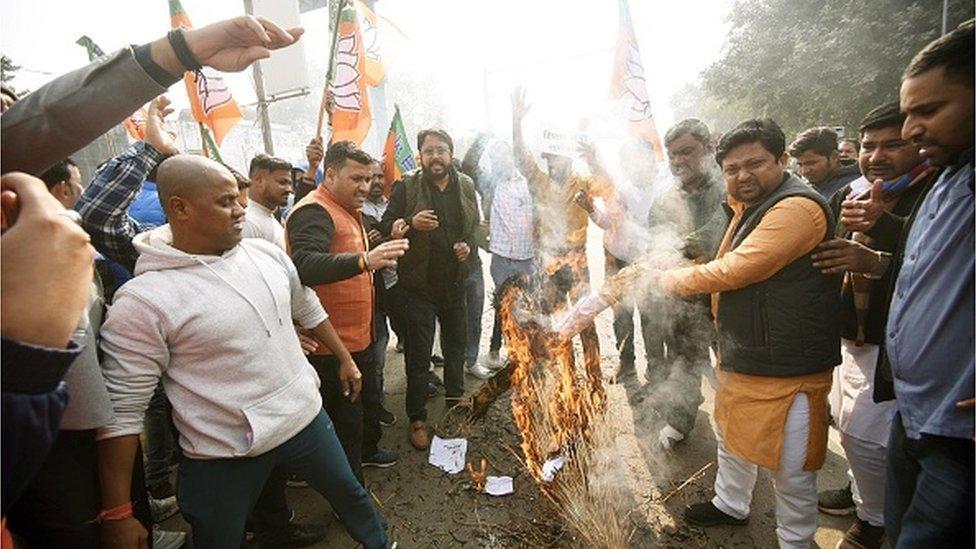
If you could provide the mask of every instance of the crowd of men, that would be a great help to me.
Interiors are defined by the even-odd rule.
[[[3,298],[3,532],[25,547],[180,547],[186,534],[163,531],[155,524],[179,511],[191,527],[195,548],[238,548],[249,534],[265,547],[306,546],[328,535],[323,526],[293,522],[285,486],[307,485],[325,497],[350,536],[367,548],[389,546],[386,524],[364,486],[363,467],[395,467],[398,453],[380,446],[382,429],[396,424],[398,412],[384,405],[384,373],[391,330],[404,356],[406,437],[417,451],[430,448],[427,403],[442,392],[447,406],[462,403],[474,383],[502,365],[503,338],[496,310],[487,358],[479,352],[486,293],[480,249],[496,287],[511,277],[568,267],[572,312],[558,327],[568,337],[610,306],[619,361],[616,380],[636,384],[635,312],[644,346],[648,397],[634,412],[661,418],[656,444],[674,450],[691,433],[702,398],[701,375],[714,378],[718,457],[714,499],[687,507],[684,520],[698,526],[746,524],[759,466],[772,471],[780,547],[810,547],[820,511],[857,516],[838,547],[913,547],[973,543],[974,424],[973,25],[971,21],[919,51],[904,73],[897,100],[864,113],[856,139],[840,140],[831,128],[810,128],[789,144],[773,119],[748,119],[719,137],[698,119],[680,120],[663,137],[672,184],[655,193],[655,155],[650,142],[629,138],[620,149],[620,177],[612,177],[593,144],[580,145],[589,174],[575,172],[571,156],[544,154],[541,168],[521,132],[529,105],[521,88],[512,95],[512,141],[480,134],[460,160],[446,131],[426,128],[416,137],[420,168],[388,186],[379,160],[350,142],[309,141],[304,168],[267,154],[254,157],[246,175],[211,159],[181,152],[166,125],[168,87],[200,65],[235,72],[302,36],[262,18],[239,17],[130,48],[59,78],[21,99],[5,91],[2,122]],[[149,100],[145,138],[102,164],[86,187],[70,155]],[[817,495],[816,474],[825,461],[829,421],[838,429],[849,465],[849,486]],[[590,290],[586,261],[587,227],[591,221],[604,230],[607,285]],[[443,381],[432,372],[442,362]]]

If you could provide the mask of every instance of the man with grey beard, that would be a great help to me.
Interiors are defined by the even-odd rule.
[[[702,401],[699,374],[707,369],[709,358],[708,347],[713,338],[708,295],[689,297],[656,297],[643,304],[646,317],[660,321],[646,323],[642,328],[648,364],[647,380],[652,393],[651,402],[657,402],[666,423],[659,433],[659,441],[666,449],[686,438],[694,426],[698,407]],[[704,263],[714,258],[728,221],[722,209],[726,188],[714,159],[714,150],[709,129],[700,119],[684,119],[667,131],[664,140],[674,184],[655,200],[650,210],[648,219],[651,235],[672,234],[684,239],[682,251],[685,258],[697,263]]]

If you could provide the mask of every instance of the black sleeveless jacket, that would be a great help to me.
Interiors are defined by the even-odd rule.
[[[839,324],[840,276],[824,276],[813,267],[810,252],[789,264],[766,280],[737,290],[721,293],[718,318],[718,334],[722,370],[769,377],[793,377],[829,370],[841,362]],[[828,226],[823,238],[830,238],[835,232],[835,221],[828,203],[817,191],[793,175],[785,174],[783,183],[761,202],[746,209],[734,233],[730,249],[736,248],[760,223],[764,215],[778,202],[790,197],[802,197],[816,202],[824,212]]]

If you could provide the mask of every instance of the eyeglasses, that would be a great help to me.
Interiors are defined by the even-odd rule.
[[[731,178],[737,177],[742,169],[749,173],[753,174],[765,168],[769,162],[769,160],[756,158],[757,159],[751,159],[744,164],[741,168],[737,165],[733,165],[723,168],[723,172],[724,176]]]
[[[424,156],[435,156],[445,155],[449,154],[450,150],[448,147],[440,146],[442,147],[432,147],[423,149],[420,153]]]

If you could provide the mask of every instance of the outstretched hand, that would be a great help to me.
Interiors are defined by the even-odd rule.
[[[298,27],[285,30],[276,24],[263,17],[245,15],[215,23],[196,29],[185,30],[185,40],[192,54],[199,64],[227,72],[237,72],[246,68],[255,61],[270,57],[271,51],[288,46],[296,42],[304,32],[304,28]]]
[[[526,89],[520,86],[515,88],[512,94],[512,110],[513,120],[520,122],[526,115],[532,106],[526,102]]]

